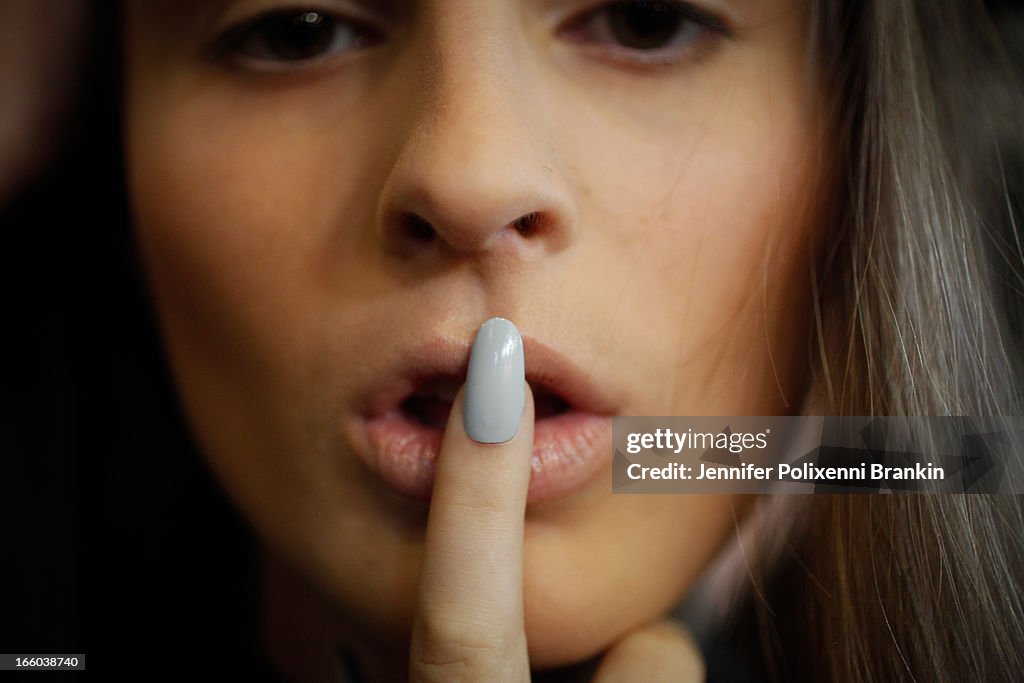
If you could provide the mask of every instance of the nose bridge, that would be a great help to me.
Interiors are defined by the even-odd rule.
[[[393,226],[414,218],[420,226],[427,224],[448,246],[461,251],[478,250],[506,226],[544,226],[549,238],[554,237],[553,225],[564,219],[565,202],[550,181],[547,138],[540,119],[532,115],[530,104],[534,92],[528,72],[520,62],[521,45],[514,3],[503,0],[436,0],[419,26],[411,59],[415,61],[410,113],[412,124],[382,196],[381,222]]]
[[[423,95],[420,105],[429,111],[423,123],[427,128],[441,128],[440,134],[451,132],[458,136],[476,135],[482,143],[484,129],[500,130],[507,134],[514,131],[515,117],[522,113],[512,109],[522,98],[522,72],[517,73],[519,64],[518,44],[513,29],[516,17],[510,10],[514,5],[506,1],[480,0],[435,0],[440,9],[430,13],[431,20],[423,23],[427,58],[423,60]],[[486,137],[493,143],[502,140],[501,134]]]
[[[464,134],[481,134],[489,129],[499,128],[507,132],[513,132],[515,122],[524,112],[518,111],[523,98],[522,91],[524,74],[515,72],[521,66],[517,41],[513,31],[499,29],[495,24],[499,22],[508,27],[514,18],[504,13],[489,21],[479,13],[471,18],[444,22],[443,17],[436,20],[430,53],[436,57],[428,61],[427,100],[437,113],[444,115],[435,124],[450,124],[450,129],[459,129]]]
[[[522,103],[527,99],[524,74],[517,72],[516,46],[508,31],[495,30],[494,25],[500,18],[486,19],[480,9],[489,3],[482,1],[477,10],[452,19],[452,12],[434,21],[429,39],[428,57],[424,62],[421,94],[415,132],[407,149],[410,154],[430,157],[440,173],[434,179],[450,178],[453,184],[461,184],[464,190],[500,179],[502,166],[509,172],[526,160],[541,131],[532,127]],[[475,1],[459,5],[475,5]]]

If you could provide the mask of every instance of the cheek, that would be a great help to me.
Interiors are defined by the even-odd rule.
[[[389,169],[391,137],[372,123],[382,115],[373,107],[351,107],[352,93],[335,94],[330,83],[320,90],[266,96],[216,82],[177,85],[139,92],[129,100],[129,170],[137,234],[168,344],[180,373],[195,365],[198,384],[223,383],[220,389],[248,402],[278,398],[288,410],[263,409],[262,419],[272,421],[294,411],[296,395],[325,384],[324,377],[337,375],[338,358],[358,358],[374,349],[375,340],[365,330],[394,330],[394,320],[415,306],[415,298],[393,288],[372,242],[377,196]],[[181,382],[186,393],[192,382]]]
[[[159,292],[179,299],[183,309],[205,317],[218,334],[233,326],[263,326],[259,339],[276,337],[287,315],[301,321],[303,311],[291,308],[309,298],[310,265],[329,236],[322,232],[327,211],[319,163],[307,141],[291,139],[261,125],[261,119],[227,117],[231,124],[207,113],[205,107],[177,105],[172,101],[162,108],[151,107],[134,115],[129,148],[130,179],[140,246],[157,287],[174,279],[179,287],[165,287]],[[339,191],[353,185],[341,166],[331,186]],[[211,340],[223,335],[209,333]]]
[[[584,224],[600,225],[589,261],[601,264],[600,277],[592,277],[595,299],[606,302],[607,318],[615,328],[634,332],[661,363],[648,364],[643,391],[637,393],[636,414],[737,414],[778,402],[775,380],[762,381],[773,363],[787,363],[786,358],[771,360],[772,350],[791,348],[804,329],[811,225],[808,209],[814,197],[809,183],[812,123],[798,110],[778,112],[770,124],[748,120],[749,102],[720,103],[697,118],[698,125],[658,128],[641,135],[590,135],[604,143],[596,147],[580,144],[581,167],[601,170],[587,177],[588,202]],[[680,371],[680,383],[664,382],[665,366]],[[748,388],[767,385],[773,390],[756,396]],[[720,409],[708,403],[712,394],[720,398]],[[746,388],[725,384],[741,378]],[[620,165],[607,165],[608,158],[624,160]]]
[[[136,76],[138,90],[129,94],[128,164],[138,239],[176,371],[191,374],[198,384],[222,384],[221,389],[252,405],[254,401],[294,401],[301,387],[315,384],[319,360],[327,356],[325,329],[354,327],[358,316],[337,315],[369,299],[365,290],[372,267],[370,260],[348,256],[362,248],[363,231],[350,228],[371,224],[374,206],[367,198],[376,151],[367,136],[339,137],[351,122],[345,118],[346,99],[313,94],[314,100],[335,105],[310,107],[310,94],[268,97],[217,82],[190,81],[170,75],[159,87],[145,89],[152,79]],[[273,420],[286,413],[264,405],[262,418]],[[181,381],[187,400],[192,381]]]
[[[329,269],[330,249],[337,249],[338,220],[363,220],[345,210],[355,205],[346,194],[358,192],[353,166],[325,156],[306,127],[277,125],[274,113],[233,103],[221,93],[217,97],[186,96],[169,87],[166,91],[130,95],[127,163],[137,237],[178,391],[196,437],[223,485],[273,546],[290,549],[288,555],[310,557],[314,539],[326,514],[342,520],[336,482],[354,478],[343,460],[323,457],[318,450],[325,434],[311,422],[341,412],[328,391],[316,397],[316,408],[308,410],[319,369],[317,360],[328,355],[323,347],[324,280],[342,269]],[[357,493],[340,499],[352,505],[363,504]],[[367,534],[358,527],[349,533],[354,539]]]
[[[291,248],[282,248],[285,233],[272,227],[281,217],[276,210],[288,188],[271,185],[264,155],[251,154],[239,141],[249,134],[244,123],[216,134],[188,109],[184,116],[171,100],[132,113],[129,135],[128,168],[138,244],[147,271],[164,338],[184,403],[203,442],[212,435],[235,431],[244,435],[243,414],[272,412],[264,400],[282,390],[274,370],[295,363],[301,339],[293,323],[301,319],[302,301],[291,296],[288,287],[301,272],[301,262],[310,240],[308,231],[291,230]],[[302,216],[292,214],[289,220],[301,225]],[[239,411],[228,411],[228,405],[245,406]]]

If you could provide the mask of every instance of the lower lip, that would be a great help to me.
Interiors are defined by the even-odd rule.
[[[527,503],[532,504],[566,495],[592,478],[611,459],[611,417],[576,411],[570,411],[556,416],[540,419],[535,423],[532,468]],[[373,471],[398,492],[415,498],[429,499],[433,484],[436,459],[441,447],[442,431],[412,421],[398,410],[387,414],[362,421],[364,438],[358,438],[356,452]]]

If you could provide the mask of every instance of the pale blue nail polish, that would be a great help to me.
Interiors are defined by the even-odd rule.
[[[464,401],[463,421],[466,434],[479,443],[501,443],[512,439],[518,432],[524,406],[525,365],[521,335],[515,325],[507,319],[497,317],[486,320],[477,333],[470,356]]]

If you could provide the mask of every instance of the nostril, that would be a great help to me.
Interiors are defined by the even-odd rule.
[[[380,234],[388,251],[404,258],[416,257],[439,247],[469,254],[486,250],[492,234],[502,233],[522,239],[522,246],[539,246],[547,234],[551,232],[551,219],[545,211],[537,211],[521,214],[511,222],[494,220],[492,226],[502,226],[500,231],[479,229],[484,223],[475,223],[467,218],[461,222],[451,222],[447,223],[431,220],[423,212],[406,210],[383,219]]]
[[[408,214],[403,218],[402,228],[407,239],[415,243],[426,243],[432,241],[437,233],[433,226],[425,219],[415,214]]]
[[[528,237],[535,233],[540,226],[541,217],[539,212],[533,212],[520,217],[515,220],[512,225],[523,237]]]

